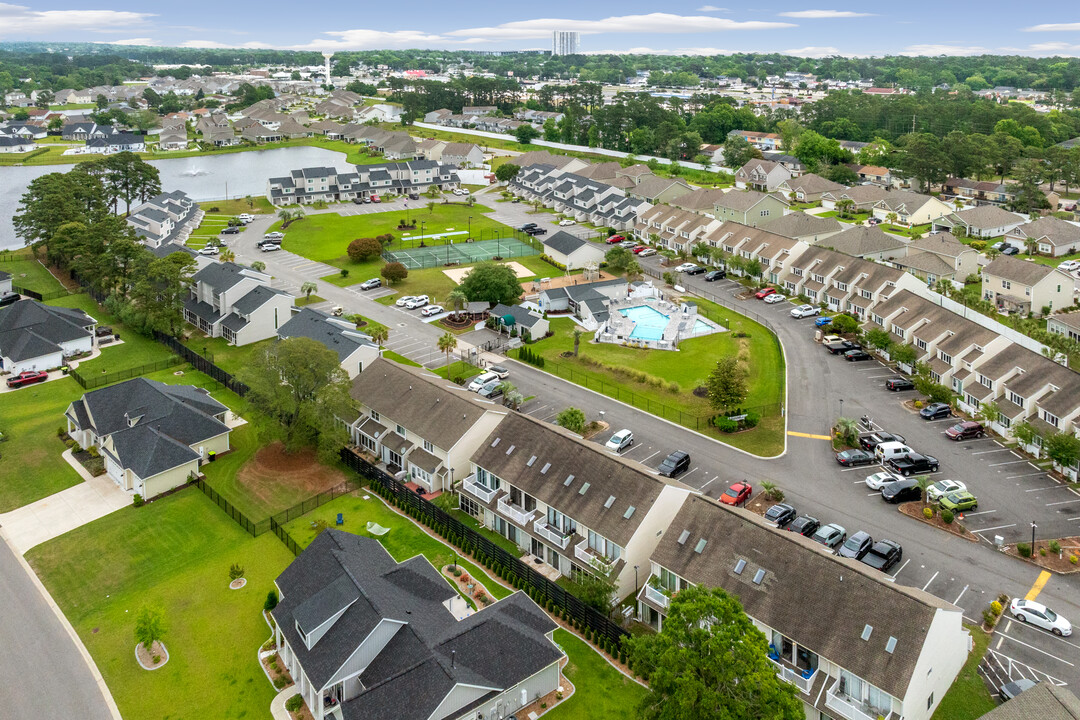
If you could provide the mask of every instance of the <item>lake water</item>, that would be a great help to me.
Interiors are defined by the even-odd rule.
[[[334,167],[340,170],[352,170],[353,166],[346,163],[346,154],[316,147],[292,147],[258,151],[249,151],[197,157],[148,161],[159,169],[163,191],[181,190],[197,201],[265,195],[267,178],[287,175],[291,170],[305,167],[324,166]],[[30,182],[36,178],[52,172],[67,172],[73,165],[44,165],[46,166],[0,167],[0,249],[21,247],[24,243],[14,232],[12,217],[18,210],[20,200]]]

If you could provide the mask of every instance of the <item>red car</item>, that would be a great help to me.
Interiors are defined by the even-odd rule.
[[[639,245],[631,249],[634,254],[638,254],[645,250],[649,246],[643,245]]]
[[[752,493],[752,487],[749,483],[743,482],[737,482],[729,487],[719,498],[721,503],[736,506],[744,504],[750,497]]]
[[[609,237],[605,240],[609,244],[614,244],[625,241],[625,237],[621,235],[616,234]]]
[[[777,291],[773,288],[765,288],[754,294],[757,299],[763,299],[775,293]]]
[[[9,388],[16,388],[44,381],[48,379],[48,373],[45,371],[25,371],[8,379],[7,384]]]
[[[379,196],[375,195],[371,195],[370,198],[372,203],[381,203],[381,200]]]

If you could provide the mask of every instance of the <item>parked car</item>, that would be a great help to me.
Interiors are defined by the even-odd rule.
[[[680,451],[674,451],[666,457],[657,469],[658,473],[663,476],[673,478],[685,472],[689,469],[690,457],[686,452]]]
[[[865,483],[869,489],[880,491],[886,485],[901,479],[890,472],[883,471],[872,474],[865,479]]]
[[[1021,622],[1028,622],[1036,626],[1049,631],[1058,636],[1068,636],[1072,634],[1071,623],[1048,607],[1032,600],[1013,598],[1010,603],[1009,609],[1015,619]]]
[[[524,224],[517,229],[524,232],[525,232],[533,228],[537,227],[537,224],[532,222]]]
[[[800,319],[815,316],[819,314],[820,310],[816,307],[808,304],[804,304],[792,309],[789,314],[794,318]]]
[[[414,299],[415,296],[404,296],[395,301],[395,306],[400,307],[404,307],[409,302]]]
[[[815,327],[823,327],[831,325],[832,321],[831,317],[818,317],[814,322]]]
[[[952,426],[945,431],[945,435],[951,440],[957,441],[975,438],[981,438],[985,436],[985,429],[981,423],[974,421],[965,421]]]
[[[282,250],[280,244],[270,243],[259,244],[259,249],[263,252],[270,252]]]
[[[649,247],[645,245],[637,245],[630,250],[635,254],[639,254]]]
[[[967,489],[965,483],[949,479],[945,479],[934,483],[929,486],[926,491],[926,498],[928,502],[937,502],[946,495],[953,492],[964,491]]]
[[[1014,256],[1019,254],[1019,249],[1012,245],[1005,245],[1001,250],[1001,254],[1007,256]]]
[[[404,307],[409,310],[421,308],[427,305],[429,301],[428,296],[424,295],[414,297],[410,302],[406,303]]]
[[[353,198],[352,203],[360,205],[364,204],[364,199],[360,197],[355,197],[357,198]]]
[[[783,528],[792,522],[797,517],[797,510],[792,506],[785,503],[781,503],[771,506],[765,513],[764,518],[767,520],[776,524],[778,528]]]
[[[1018,678],[1017,680],[1008,682],[1001,686],[999,693],[1003,702],[1010,700],[1014,698],[1027,690],[1037,686],[1036,682],[1026,678]]]
[[[859,350],[863,347],[856,341],[842,339],[837,341],[826,343],[824,346],[829,353],[835,355],[841,355],[851,350]]]
[[[875,464],[877,461],[873,454],[861,449],[850,449],[842,451],[836,453],[836,459],[839,464],[846,467],[853,467],[863,465]]]
[[[237,216],[238,220],[245,224],[252,222],[255,218],[253,214],[247,213],[242,213]]]
[[[371,204],[371,198],[368,196],[364,196],[361,201],[365,204]]]
[[[693,269],[697,267],[697,265],[693,263],[683,263],[675,268],[675,272],[679,273],[683,273]]]
[[[866,223],[871,226],[881,225],[883,221],[880,218],[872,217],[867,219]]]
[[[272,232],[264,233],[264,239],[284,238],[284,233],[276,231]]]
[[[1080,261],[1072,260],[1067,260],[1062,262],[1058,265],[1058,269],[1067,272],[1071,272],[1080,269]]]
[[[807,515],[803,515],[794,519],[786,528],[789,531],[798,533],[806,537],[812,537],[820,527],[820,522],[814,517]]]
[[[786,296],[779,293],[773,293],[765,298],[764,302],[768,304],[772,304],[781,303],[787,300]]]
[[[429,317],[440,314],[445,312],[445,310],[441,305],[428,305],[422,308],[421,313],[422,317]]]
[[[608,237],[605,241],[609,244],[613,244],[620,243],[626,240],[626,238],[620,234],[616,234]]]
[[[720,269],[714,270],[707,272],[703,279],[707,282],[712,282],[721,279],[725,279],[727,276],[726,270]],[[777,297],[783,297],[777,295]]]
[[[477,391],[479,396],[488,399],[494,399],[503,395],[503,384],[501,380],[496,379],[489,382],[484,385]]]
[[[637,246],[636,241],[632,240],[625,240],[618,244],[619,247],[625,249],[631,249]]]
[[[846,540],[847,536],[846,530],[841,526],[835,523],[831,523],[818,528],[811,537],[812,540],[829,548],[834,550],[842,543]]]
[[[575,225],[576,221],[569,219],[562,219],[558,224],[562,227],[566,227]]]
[[[873,539],[866,531],[859,531],[851,536],[838,548],[837,552],[840,556],[860,560],[869,550],[873,544]]]
[[[970,510],[975,510],[978,506],[978,502],[976,496],[965,490],[960,490],[949,493],[940,498],[938,502],[941,508],[949,510],[955,513]]]
[[[872,545],[865,555],[861,558],[861,562],[876,569],[886,572],[902,560],[902,548],[899,544],[889,540],[880,540]]]
[[[499,379],[504,380],[509,376],[510,372],[506,367],[497,365],[487,367],[487,371],[495,374]]]
[[[904,502],[915,501],[921,500],[922,496],[922,490],[914,479],[906,478],[894,481],[885,485],[881,488],[881,497],[886,503],[897,504]]]
[[[219,254],[219,248],[215,245],[208,245],[196,251],[200,255],[205,255],[210,256]]]
[[[633,433],[628,429],[623,429],[612,435],[605,445],[606,449],[617,453],[621,452],[633,445],[634,441]]]
[[[952,408],[946,403],[935,402],[928,405],[920,410],[920,416],[925,420],[934,420],[952,417]]]
[[[414,192],[410,192],[409,194],[408,192],[408,199],[413,200],[417,200],[421,199],[419,194]]]
[[[647,247],[638,253],[639,257],[648,257],[657,254],[657,250],[651,247]]]
[[[868,451],[873,452],[880,443],[893,442],[905,443],[906,441],[904,437],[897,434],[881,431],[864,433],[859,436],[859,446]]]
[[[2,292],[4,293],[0,293],[0,308],[17,302],[21,297],[18,293],[7,291]]]
[[[916,453],[910,453],[904,457],[895,458],[888,461],[888,465],[897,472],[906,477],[915,474],[921,474],[937,472],[939,467],[938,460],[930,456],[926,456]]]
[[[24,371],[7,379],[7,386],[10,388],[16,388],[37,383],[42,382],[48,379],[48,373],[45,371]]]
[[[548,230],[545,228],[539,227],[535,227],[526,231],[526,233],[532,236],[543,235],[547,234]]]
[[[752,487],[749,483],[743,482],[736,482],[729,487],[719,498],[721,503],[735,506],[741,505],[748,501],[752,494]]]
[[[909,379],[901,377],[895,377],[889,378],[885,381],[885,388],[895,392],[913,390],[914,388],[914,383]]]
[[[219,233],[223,235],[228,234],[240,234],[240,228],[236,226],[227,226]]]
[[[706,268],[703,266],[696,266],[684,272],[686,276],[692,276],[706,273]]]
[[[261,246],[267,244],[272,244],[280,246],[283,241],[283,237],[278,237],[274,238],[264,238],[257,242],[257,246]]]
[[[373,203],[377,204],[382,202],[381,198],[377,195],[371,195],[369,200]]]
[[[473,392],[478,392],[482,387],[488,383],[499,379],[495,373],[490,372],[486,372],[477,376],[471,381],[467,387],[467,390]]]
[[[381,279],[377,278],[372,278],[365,281],[359,285],[361,290],[368,290],[377,288],[381,287]]]
[[[861,349],[853,349],[843,353],[843,358],[849,362],[854,362],[867,361],[872,359],[872,356],[868,353]]]
[[[777,291],[773,288],[765,288],[760,290],[755,293],[755,298],[763,300]]]

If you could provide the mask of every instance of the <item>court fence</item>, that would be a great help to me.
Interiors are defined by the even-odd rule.
[[[391,250],[384,253],[383,258],[388,262],[400,262],[409,269],[417,269],[447,266],[453,264],[467,264],[497,258],[504,259],[536,255],[540,253],[538,245],[515,238],[498,238],[491,240],[468,242],[464,241],[450,244]]]

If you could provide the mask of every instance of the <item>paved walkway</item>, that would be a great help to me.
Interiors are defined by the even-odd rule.
[[[106,474],[94,478],[73,458],[70,449],[64,452],[63,456],[81,476],[84,482],[20,508],[0,515],[0,522],[11,546],[19,556],[35,546],[131,504],[132,496],[118,487]]]
[[[272,701],[270,708],[272,717],[276,720],[291,720],[291,715],[285,708],[286,701],[293,696],[299,694],[299,689],[296,685],[292,685],[279,692]]]

